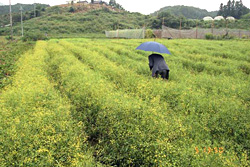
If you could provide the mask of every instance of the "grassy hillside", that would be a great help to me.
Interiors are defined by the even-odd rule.
[[[217,11],[212,12],[208,12],[207,10],[194,7],[187,6],[183,6],[184,5],[180,6],[169,6],[162,8],[158,11],[157,11],[152,15],[157,15],[157,13],[166,12],[168,12],[173,15],[178,16],[183,16],[189,19],[201,19],[206,16],[216,17],[215,16],[217,15]]]
[[[36,12],[37,17],[35,19],[33,10],[24,14],[24,32],[25,36],[29,35],[30,36],[45,36],[46,33],[50,37],[73,37],[100,36],[99,33],[103,38],[105,30],[130,29],[142,28],[144,25],[148,29],[161,29],[164,17],[164,25],[170,27],[179,29],[180,23],[180,17],[167,12],[159,12],[158,16],[154,15],[145,15],[138,13],[132,13],[109,6],[101,5],[92,5],[74,4],[73,6],[69,5],[63,5],[45,8],[37,7]],[[182,16],[182,29],[188,29],[196,27],[196,22],[199,27],[207,28],[211,28],[211,23],[200,20],[188,19]],[[242,19],[228,24],[228,28],[234,28],[249,29],[250,21],[246,19]],[[20,14],[13,14],[14,28],[14,35],[19,36],[21,35]],[[186,11],[187,15],[199,15],[199,13],[192,12],[193,8],[183,8],[179,6],[181,12]],[[9,35],[10,32],[9,27],[0,27],[0,35]],[[215,28],[225,28],[226,25],[225,21],[215,22]],[[5,24],[9,24],[8,16],[2,14],[0,17]],[[174,7],[173,11],[178,11]],[[187,10],[184,9],[190,9],[191,11]]]
[[[41,16],[24,21],[24,33],[40,33],[44,34],[46,33],[50,36],[55,36],[62,35],[66,36],[69,34],[75,34],[98,33],[104,33],[105,30],[122,29],[141,28],[145,24],[145,20],[146,16],[138,13],[132,13],[115,9],[114,10],[110,7],[106,7],[95,5],[84,6],[80,6],[74,5],[73,7],[69,6],[57,6],[48,8],[44,11],[41,12]],[[14,35],[21,35],[20,23],[16,23],[16,26],[14,26]],[[0,29],[0,34],[5,35],[10,32],[8,27]],[[70,12],[71,8],[73,8],[75,12]]]
[[[34,5],[30,4],[31,5],[25,4],[17,4],[12,6],[13,10],[12,11],[12,15],[13,25],[16,25],[21,22],[21,17],[20,10],[19,10],[22,5],[23,9],[23,21],[28,20],[34,18]],[[0,6],[0,7],[3,11],[0,12],[4,13],[6,14],[0,14],[0,28],[1,26],[3,27],[6,25],[10,24],[9,15],[9,6]],[[36,4],[36,15],[37,17],[41,16],[44,12],[45,10],[49,5],[40,4]]]

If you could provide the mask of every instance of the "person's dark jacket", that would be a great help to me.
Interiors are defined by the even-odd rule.
[[[149,61],[149,66],[151,71],[152,69],[152,76],[154,76],[157,71],[168,70],[169,72],[169,68],[164,59],[161,55],[157,54],[152,54],[148,57]]]

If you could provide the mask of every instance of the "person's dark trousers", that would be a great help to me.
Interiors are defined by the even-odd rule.
[[[155,76],[157,79],[159,74],[160,74],[162,79],[167,79],[168,81],[169,77],[169,70],[163,70],[161,71],[157,71]]]

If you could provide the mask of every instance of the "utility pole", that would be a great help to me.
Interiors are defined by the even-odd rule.
[[[12,17],[11,4],[11,0],[9,0],[9,9],[10,19],[11,33],[11,40],[13,40],[13,28]]]
[[[198,23],[196,19],[196,40],[198,37]]]
[[[21,5],[20,9],[21,13],[21,24],[22,36],[23,38],[23,17],[22,13],[23,9]]]
[[[119,34],[120,36],[119,31],[119,25],[120,21],[119,20],[117,26],[117,31],[118,35],[117,36],[119,40]]]
[[[212,20],[212,24],[211,27],[212,29],[211,30],[213,35],[214,33],[214,20]]]
[[[182,38],[181,29],[182,31],[182,19],[180,17],[180,29],[179,27],[180,38]]]
[[[36,5],[34,0],[34,19],[36,16]]]

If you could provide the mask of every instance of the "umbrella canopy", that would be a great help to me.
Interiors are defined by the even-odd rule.
[[[135,49],[138,50],[149,51],[161,53],[171,54],[170,51],[166,48],[167,47],[157,42],[145,42],[143,43]]]

